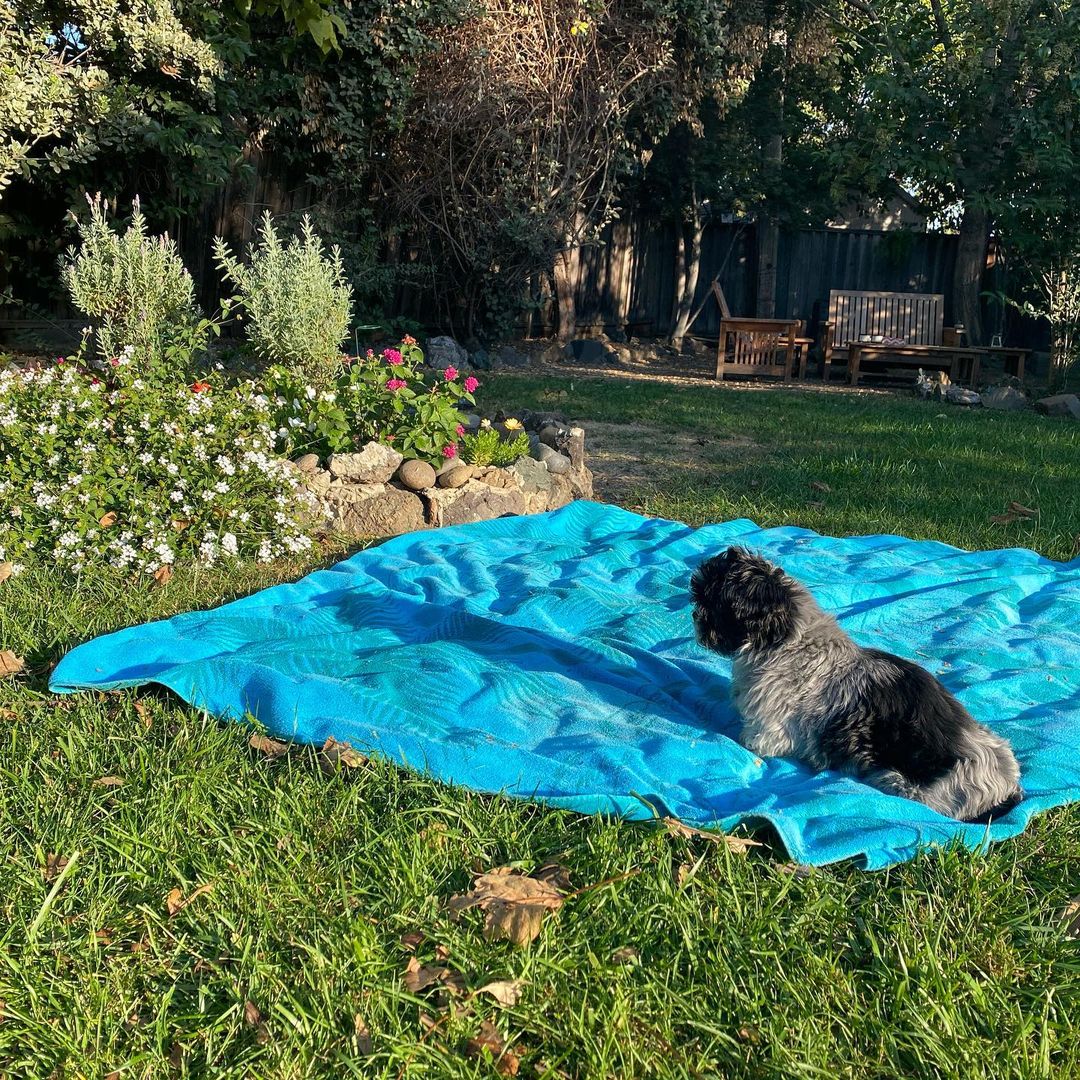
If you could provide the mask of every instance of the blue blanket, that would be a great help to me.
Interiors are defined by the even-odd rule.
[[[161,684],[218,717],[240,720],[250,713],[278,736],[317,744],[330,736],[445,781],[572,809],[644,818],[670,814],[694,826],[730,828],[743,821],[771,822],[794,859],[815,865],[852,857],[873,869],[911,858],[920,846],[958,841],[973,847],[1020,833],[1034,812],[1080,798],[1080,560],[1059,565],[1024,549],[977,552],[890,536],[833,539],[796,528],[760,529],[746,519],[697,529],[596,504],[577,503],[553,513],[405,535],[300,580],[225,605],[114,633],[78,647],[57,666],[50,685],[57,692]],[[729,663],[695,645],[687,589],[691,570],[705,557],[735,542],[757,549],[807,584],[859,643],[899,653],[935,672],[977,718],[1011,740],[1022,766],[1025,801],[990,827],[966,826],[837,773],[816,773],[784,759],[760,760],[735,742],[738,724],[729,699]]]

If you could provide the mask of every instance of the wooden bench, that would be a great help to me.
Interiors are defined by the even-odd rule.
[[[857,384],[864,360],[874,360],[888,365],[909,368],[921,367],[947,371],[955,381],[974,381],[978,378],[980,350],[959,345],[960,328],[944,328],[944,295],[934,294],[831,290],[829,304],[829,316],[822,333],[822,377],[828,382],[833,359],[845,359],[848,364],[848,377],[853,386]]]

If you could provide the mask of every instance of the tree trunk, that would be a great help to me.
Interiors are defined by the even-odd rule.
[[[573,278],[571,265],[572,251],[565,247],[556,254],[553,271],[556,290],[558,322],[558,340],[565,344],[576,336],[576,313]]]
[[[703,229],[701,214],[695,196],[693,204],[691,225],[685,230],[683,269],[680,282],[681,288],[671,336],[671,345],[681,353],[683,341],[692,322],[691,312],[699,278]]]
[[[779,226],[775,219],[763,216],[759,221],[757,229],[757,282],[756,315],[760,318],[774,318],[776,310],[777,267],[779,243]],[[782,134],[776,133],[769,137],[765,150],[765,161],[779,170],[782,164]]]
[[[989,238],[989,213],[985,208],[975,205],[971,199],[966,198],[960,226],[959,237],[953,280],[953,315],[955,324],[964,326],[967,345],[984,345],[979,299],[986,262],[987,249]]]

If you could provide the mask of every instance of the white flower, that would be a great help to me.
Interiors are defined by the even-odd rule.
[[[223,552],[228,555],[235,557],[238,553],[238,542],[236,537],[233,533],[225,532],[221,538],[221,547]]]

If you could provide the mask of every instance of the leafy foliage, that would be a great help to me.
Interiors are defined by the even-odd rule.
[[[492,465],[502,467],[511,465],[519,459],[528,455],[530,449],[528,436],[522,431],[505,439],[495,427],[487,427],[480,430],[474,434],[463,436],[464,459],[467,463],[482,466]]]
[[[194,284],[173,242],[167,236],[149,237],[138,199],[134,202],[131,222],[124,234],[115,233],[108,223],[104,201],[97,197],[90,199],[90,220],[79,225],[81,247],[71,247],[62,261],[61,275],[74,306],[93,320],[93,341],[100,360],[107,363],[124,354],[135,359],[134,371],[144,378],[151,378],[178,361],[181,375],[186,374],[191,357],[197,357],[205,348],[209,328],[218,329],[201,315],[195,300]]]
[[[0,371],[0,458],[5,464],[0,486],[0,559],[47,561],[76,573],[98,564],[150,575],[185,559],[210,564],[220,559],[256,558],[262,561],[311,547],[306,532],[310,504],[295,475],[275,453],[277,441],[268,401],[250,382],[233,389],[213,389],[207,382],[161,384],[119,377],[102,378],[73,360],[58,360],[55,365],[20,372]],[[123,350],[117,364],[121,372],[127,362]]]
[[[293,453],[316,452],[321,456],[354,450],[372,440],[390,443],[404,456],[439,463],[456,455],[458,440],[463,431],[459,403],[473,404],[477,381],[472,376],[464,378],[451,366],[431,378],[423,372],[423,353],[412,338],[405,338],[399,349],[387,348],[379,356],[370,350],[365,357],[347,358],[330,369],[328,381],[320,387],[308,384],[300,372],[279,366],[271,369],[267,376],[268,391],[276,412],[276,423]]]
[[[308,217],[303,218],[300,235],[284,243],[278,235],[269,210],[263,216],[256,241],[248,250],[246,263],[235,258],[219,236],[213,246],[218,267],[239,287],[237,298],[248,315],[247,339],[257,355],[270,362],[294,369],[319,386],[327,382],[340,358],[340,349],[351,320],[351,287],[345,280],[340,250],[334,246],[327,254]]]

